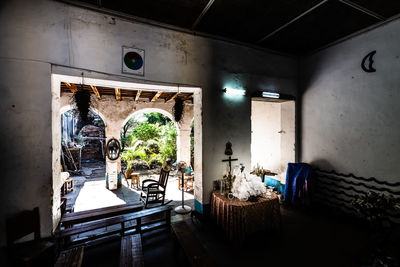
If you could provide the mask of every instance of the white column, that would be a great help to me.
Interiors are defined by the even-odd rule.
[[[178,160],[183,161],[185,161],[189,166],[190,162],[190,136],[191,130],[186,128],[187,129],[179,129],[180,135],[180,139],[178,153],[179,153],[178,158]]]

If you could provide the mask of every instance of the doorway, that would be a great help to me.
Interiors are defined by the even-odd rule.
[[[120,139],[120,132],[124,124],[124,120],[132,114],[139,110],[147,108],[156,108],[163,104],[173,105],[173,99],[179,97],[192,102],[194,115],[188,120],[185,138],[187,139],[187,147],[190,149],[190,123],[194,116],[195,131],[194,132],[194,151],[195,165],[194,182],[195,202],[202,203],[202,146],[201,88],[195,87],[182,87],[174,85],[166,85],[148,84],[97,79],[53,74],[52,77],[52,102],[53,154],[52,158],[53,166],[53,192],[59,192],[63,184],[61,177],[61,121],[60,119],[62,108],[68,104],[64,100],[69,98],[63,98],[60,88],[64,87],[66,94],[71,94],[73,89],[79,86],[91,91],[91,97],[94,102],[94,107],[99,115],[104,120],[106,139],[113,138]],[[55,230],[60,218],[61,212],[60,206],[61,202],[60,194],[55,193],[52,197],[53,199],[53,226]],[[122,183],[121,162],[116,160],[113,164],[118,175],[118,182]],[[111,160],[106,159],[106,172],[108,172],[107,167]],[[190,161],[190,151],[185,154],[187,154],[187,160]],[[178,140],[182,143],[183,134]],[[184,155],[180,152],[178,159]]]
[[[277,175],[266,179],[273,179],[278,181],[282,184],[285,184],[287,167],[288,163],[295,161],[295,101],[291,100],[260,98],[253,98],[251,105],[251,162],[252,168],[261,168],[266,169]]]

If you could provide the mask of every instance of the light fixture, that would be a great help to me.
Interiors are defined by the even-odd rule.
[[[280,98],[280,94],[279,93],[267,92],[262,92],[262,97],[267,98],[276,98],[276,99]]]
[[[243,89],[238,89],[228,88],[224,88],[223,90],[227,95],[231,95],[244,96],[246,93],[247,92]]]

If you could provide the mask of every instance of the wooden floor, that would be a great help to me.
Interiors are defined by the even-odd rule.
[[[350,224],[344,219],[333,216],[328,217],[312,214],[308,214],[297,211],[282,209],[282,236],[271,233],[262,233],[250,239],[241,247],[236,247],[229,243],[223,233],[209,224],[193,224],[189,218],[185,220],[212,259],[216,266],[354,266],[361,266],[367,255],[367,235],[364,228]],[[145,233],[142,238],[145,266],[188,266],[188,262],[185,258],[183,251],[175,248],[171,233],[163,231],[152,233]],[[120,239],[85,249],[85,255],[82,266],[118,266],[120,251]]]

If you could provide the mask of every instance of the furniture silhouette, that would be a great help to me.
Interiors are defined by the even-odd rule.
[[[141,234],[134,234],[132,235],[128,235],[121,238],[120,261],[120,267],[143,267],[144,265],[144,258],[142,250]]]
[[[164,205],[165,196],[167,183],[169,175],[169,169],[162,168],[161,171],[158,182],[154,180],[150,179],[147,179],[142,182],[142,191],[140,197],[144,204],[146,209],[149,204],[160,203],[162,204],[160,205]]]
[[[69,228],[76,224],[89,222],[120,215],[127,214],[134,212],[139,211],[143,209],[143,203],[135,203],[133,204],[125,204],[107,207],[90,210],[70,213],[65,213],[62,217],[60,221],[62,226]]]
[[[154,208],[131,212],[126,214],[116,216],[112,215],[105,218],[87,222],[81,225],[75,225],[69,228],[61,229],[56,232],[56,237],[59,243],[59,247],[63,249],[67,245],[72,246],[76,244],[116,234],[123,236],[127,233],[131,233],[133,229],[135,233],[142,233],[151,231],[162,228],[170,229],[171,219],[171,212],[172,208],[169,206],[160,206]],[[107,227],[112,226],[106,232],[102,232],[97,234],[91,235],[86,238],[80,238],[72,241],[70,237],[83,233]],[[120,228],[113,227],[120,224]]]
[[[191,267],[192,266],[207,266],[211,267],[215,265],[213,261],[200,241],[193,232],[185,221],[174,222],[171,226],[175,243],[180,245],[183,250],[186,257]],[[177,248],[176,244],[174,248]]]
[[[34,210],[24,211],[6,220],[7,244],[10,260],[15,266],[47,266],[53,264],[54,250],[54,245],[52,242],[41,239],[40,230],[40,223],[39,208],[35,206]],[[16,242],[25,237],[33,233],[34,240],[23,242]]]
[[[55,267],[80,267],[82,263],[83,259],[84,252],[84,248],[85,247],[81,246],[79,247],[75,247],[71,249],[63,251],[61,251],[59,256],[54,266]]]

